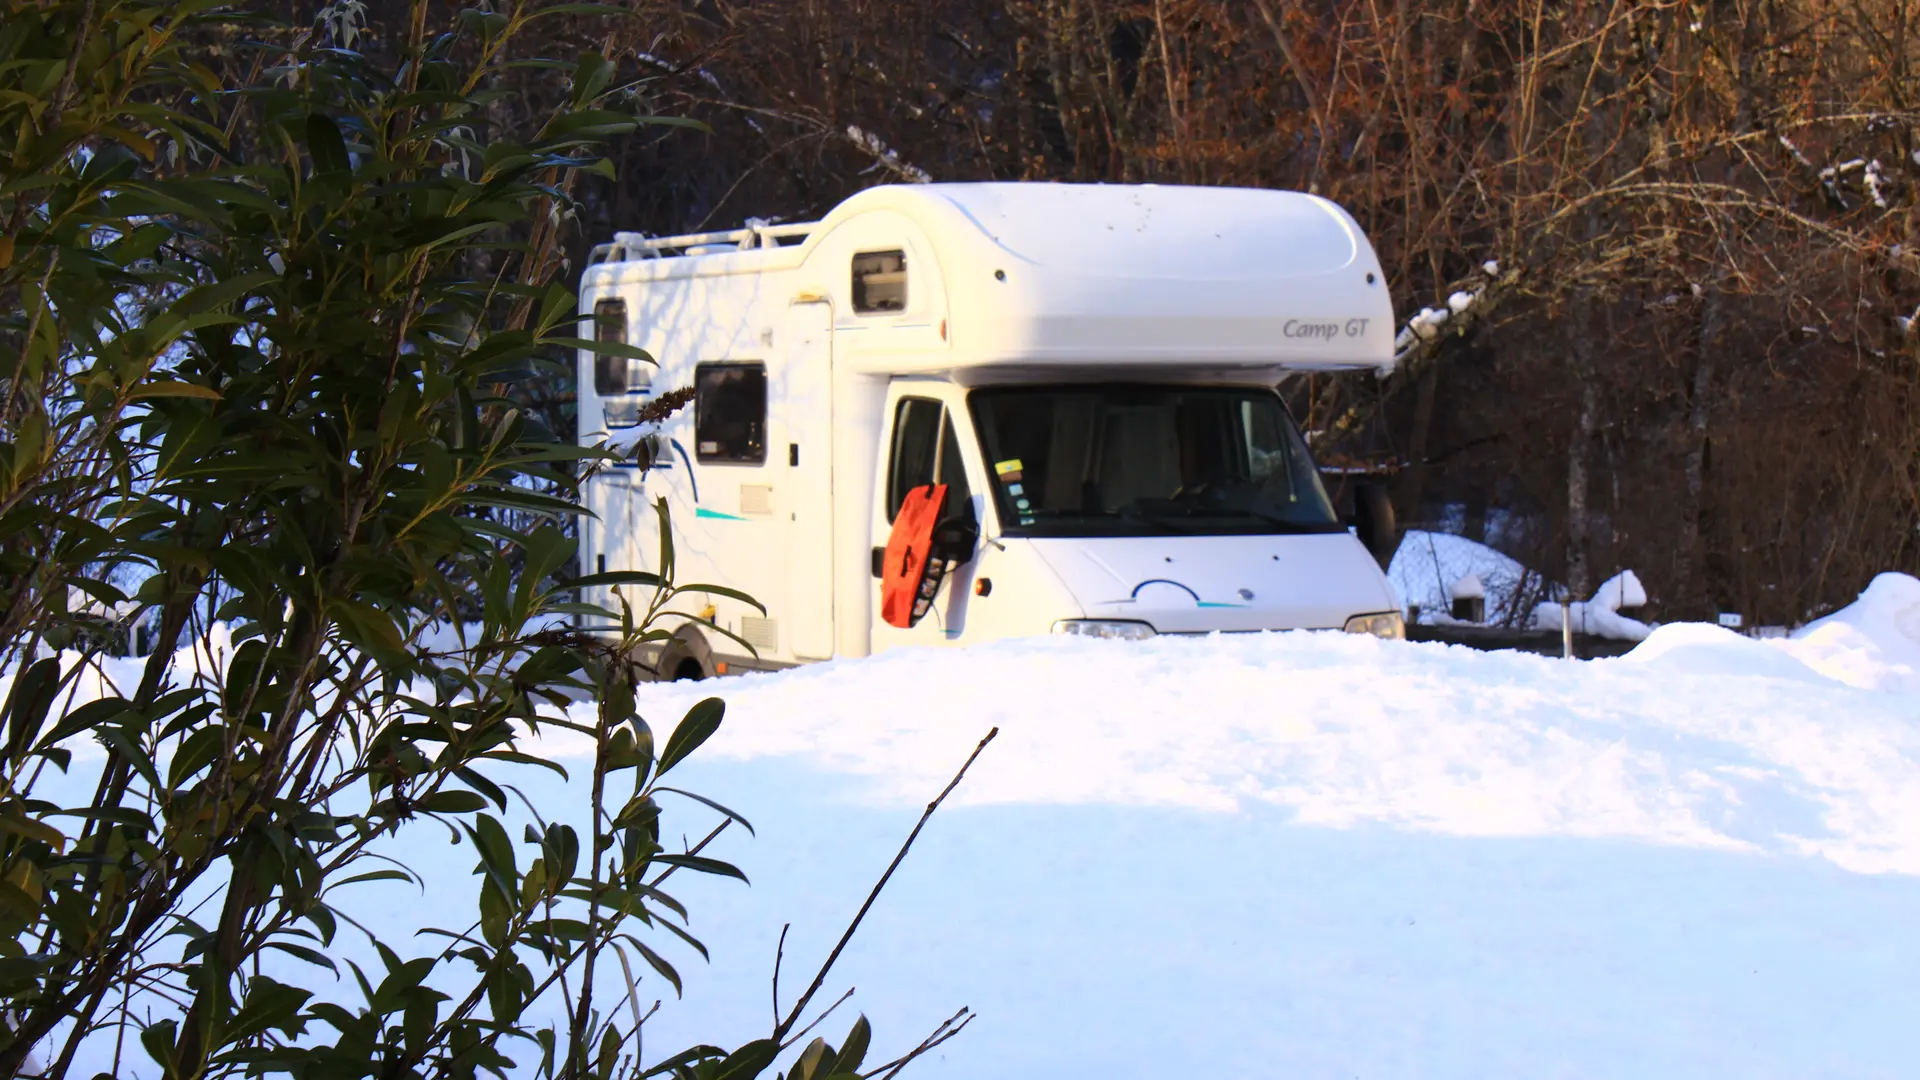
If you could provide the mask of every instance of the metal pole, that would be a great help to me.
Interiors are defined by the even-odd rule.
[[[1563,593],[1562,619],[1563,659],[1573,659],[1573,654],[1571,620],[1572,594],[1570,588]]]

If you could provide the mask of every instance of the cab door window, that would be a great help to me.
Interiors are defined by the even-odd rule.
[[[956,508],[970,504],[971,496],[952,419],[944,403],[927,398],[904,398],[899,401],[894,423],[887,492],[887,521],[893,521],[908,492],[918,486],[936,483],[948,485],[945,507]]]

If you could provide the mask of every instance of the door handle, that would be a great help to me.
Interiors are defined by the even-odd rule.
[[[884,578],[886,548],[876,546],[871,549],[870,563],[871,567],[871,576],[876,579]]]

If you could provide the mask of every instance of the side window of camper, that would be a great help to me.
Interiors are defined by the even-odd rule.
[[[647,364],[623,357],[596,354],[594,358],[594,386],[596,394],[602,397],[643,391],[649,388],[651,372]],[[604,299],[594,303],[593,316],[595,341],[628,344],[628,318],[625,302],[619,299]]]
[[[766,457],[767,381],[763,363],[703,363],[696,367],[695,431],[697,458],[703,462],[764,463]]]
[[[650,388],[651,366],[645,362],[625,357],[595,354],[593,362],[593,381],[596,393],[601,398],[605,422],[608,428],[633,427],[639,422],[640,401],[635,395],[644,393]],[[620,299],[603,299],[595,303],[593,313],[595,341],[628,344],[629,328],[626,304]]]
[[[887,517],[891,523],[909,491],[916,487],[937,482],[949,486],[945,506],[951,508],[968,502],[971,496],[954,427],[942,402],[918,398],[905,398],[900,401],[896,413],[889,470]]]
[[[881,314],[905,311],[907,296],[907,269],[904,250],[860,253],[852,257],[852,300],[856,314]]]

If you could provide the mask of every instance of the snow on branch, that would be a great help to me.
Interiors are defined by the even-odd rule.
[[[846,131],[847,138],[875,159],[875,164],[865,171],[883,169],[911,183],[931,183],[932,177],[926,171],[901,159],[896,151],[886,145],[878,136],[855,125],[849,125]]]
[[[1480,270],[1485,279],[1473,287],[1454,290],[1447,298],[1444,304],[1436,307],[1424,307],[1403,326],[1395,338],[1395,363],[1406,360],[1422,343],[1436,340],[1448,322],[1464,318],[1481,300],[1486,289],[1498,282],[1500,266],[1497,260],[1489,259],[1481,265]]]

